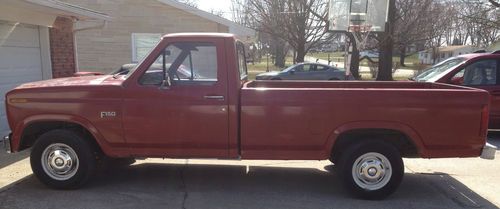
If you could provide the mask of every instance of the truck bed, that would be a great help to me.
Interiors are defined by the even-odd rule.
[[[243,158],[252,159],[268,158],[291,159],[327,159],[336,139],[342,134],[355,129],[366,129],[396,130],[410,138],[418,149],[418,156],[427,158],[440,157],[459,157],[478,156],[485,141],[481,128],[482,111],[488,107],[489,94],[482,90],[445,84],[406,82],[342,82],[266,81],[253,81],[245,84],[241,92],[241,154]]]
[[[252,81],[245,84],[244,88],[250,89],[251,88],[312,88],[319,88],[323,89],[328,88],[338,88],[361,89],[387,89],[391,90],[402,89],[461,89],[478,90],[472,88],[460,86],[444,84],[435,83],[417,82],[407,82],[403,81],[399,82],[389,81],[369,81],[365,82],[353,81]]]

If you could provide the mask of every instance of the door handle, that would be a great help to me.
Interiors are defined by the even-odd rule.
[[[220,95],[207,95],[203,97],[205,98],[203,99],[218,100],[224,100],[224,96]]]

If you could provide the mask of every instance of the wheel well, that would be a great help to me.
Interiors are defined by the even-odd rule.
[[[376,140],[385,142],[394,146],[398,149],[402,157],[414,157],[418,156],[418,150],[410,137],[400,131],[388,129],[359,129],[345,132],[338,136],[332,148],[331,156],[331,160],[334,161],[341,155],[343,150],[352,145],[365,141],[372,141]]]
[[[98,149],[100,149],[95,139],[91,133],[84,127],[79,124],[70,122],[58,121],[45,121],[41,122],[36,122],[29,125],[24,129],[21,137],[19,150],[23,150],[33,146],[33,145],[39,137],[41,135],[49,131],[59,129],[63,129],[75,131],[83,136],[87,139],[89,139],[90,144]]]

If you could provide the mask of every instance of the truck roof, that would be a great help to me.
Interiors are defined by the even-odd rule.
[[[475,53],[463,54],[456,57],[462,57],[467,59],[471,59],[477,57],[483,56],[494,57],[500,56],[500,54],[496,54],[489,52],[485,52],[487,53]]]
[[[163,38],[170,37],[202,37],[219,38],[232,38],[236,39],[234,34],[228,33],[205,33],[198,32],[194,33],[173,33],[164,35]]]

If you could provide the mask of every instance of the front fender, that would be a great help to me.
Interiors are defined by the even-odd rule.
[[[108,154],[107,151],[110,150],[110,146],[106,142],[95,126],[92,125],[91,122],[86,119],[85,118],[73,115],[51,114],[42,114],[40,115],[33,115],[26,118],[18,122],[13,130],[12,137],[12,148],[15,152],[19,151],[21,142],[21,138],[23,133],[26,128],[32,124],[40,122],[63,122],[74,123],[78,124],[90,132],[94,138],[105,154]]]

